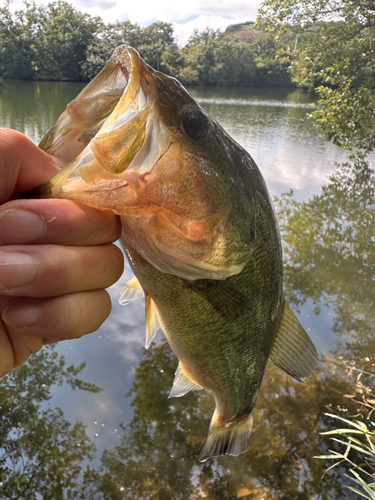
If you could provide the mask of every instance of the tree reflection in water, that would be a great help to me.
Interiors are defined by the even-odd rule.
[[[81,461],[93,458],[95,449],[91,441],[87,436],[82,422],[73,425],[65,419],[62,411],[58,408],[52,409],[45,403],[50,399],[52,386],[57,385],[68,384],[73,388],[95,392],[100,391],[96,386],[81,381],[77,377],[84,367],[65,366],[64,358],[56,353],[51,347],[45,347],[43,351],[31,357],[29,362],[0,380],[0,499],[36,500],[41,498],[52,500],[66,498],[75,490],[82,468]]]
[[[115,449],[103,453],[100,486],[105,498],[174,499],[202,498],[217,499],[236,499],[239,492],[248,492],[247,499],[305,499],[309,498],[332,499],[354,498],[345,491],[344,485],[348,483],[344,475],[344,469],[336,469],[333,475],[323,475],[326,465],[312,457],[327,452],[330,441],[318,433],[332,428],[333,420],[325,415],[328,405],[335,409],[343,404],[343,395],[352,389],[350,383],[344,379],[345,372],[338,369],[334,363],[325,363],[326,374],[318,374],[307,383],[302,384],[295,382],[273,365],[268,366],[254,414],[255,419],[250,450],[239,458],[223,457],[200,464],[197,459],[213,409],[214,404],[209,394],[194,392],[183,398],[167,399],[176,365],[174,357],[168,349],[163,351],[154,346],[137,368],[132,394],[135,415],[130,424],[125,427],[121,442]]]
[[[365,358],[375,359],[375,307],[375,174],[363,158],[357,156],[352,158],[352,162],[341,165],[330,179],[331,183],[322,188],[322,193],[305,203],[296,203],[291,193],[282,196],[277,203],[282,237],[285,244],[285,256],[286,292],[288,300],[300,305],[309,298],[315,301],[317,313],[321,305],[330,305],[334,311],[333,331],[339,336],[348,335],[352,338],[349,343],[338,344],[337,352],[345,356],[358,360]]]
[[[298,203],[290,192],[277,200],[281,231],[284,242],[286,295],[290,302],[301,306],[309,299],[314,302],[316,314],[327,305],[334,311],[333,329],[339,339],[335,351],[322,359],[321,370],[310,381],[300,384],[271,364],[267,369],[254,413],[254,428],[249,452],[236,458],[222,457],[201,464],[197,460],[214,406],[211,395],[203,391],[190,393],[181,398],[167,399],[177,363],[169,348],[161,349],[153,344],[137,368],[130,394],[134,411],[133,419],[122,427],[122,438],[115,448],[104,452],[101,466],[95,470],[87,467],[82,474],[82,461],[92,457],[93,447],[80,423],[73,426],[66,421],[61,411],[43,407],[42,402],[49,397],[49,389],[53,383],[75,383],[77,372],[67,370],[48,350],[33,358],[31,362],[2,381],[0,396],[2,404],[0,474],[5,499],[34,499],[35,490],[45,499],[159,499],[230,499],[243,498],[255,500],[332,500],[357,498],[344,486],[350,484],[344,464],[323,475],[328,464],[313,457],[336,447],[328,438],[319,433],[337,427],[337,422],[325,414],[327,410],[344,415],[357,413],[358,407],[342,395],[353,393],[354,382],[348,378],[340,359],[348,359],[370,372],[374,371],[375,284],[374,279],[375,257],[375,177],[365,160],[357,157],[351,163],[340,166],[319,195],[304,203]],[[354,452],[350,458],[358,464],[363,458]],[[82,389],[96,389],[81,384]]]

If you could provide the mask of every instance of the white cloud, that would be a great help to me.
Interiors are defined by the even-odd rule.
[[[118,1],[114,0],[76,0],[76,2],[72,2],[73,4],[75,3],[77,8],[79,7],[85,10],[86,9],[90,9],[95,8],[99,10],[100,11],[105,11],[112,8],[116,7]]]
[[[244,18],[249,19],[250,16],[253,20],[256,16],[257,12],[259,6],[261,2],[251,1],[239,1],[217,0],[211,0],[209,1],[199,2],[198,11],[204,14],[211,15],[215,14],[219,16],[223,16],[230,17],[234,16],[239,19],[241,18],[243,23]]]
[[[199,32],[204,31],[208,27],[212,28],[216,30],[224,31],[229,25],[244,22],[244,20],[240,18],[227,18],[219,16],[209,15],[202,15],[183,23],[173,22],[174,34],[177,44],[183,46],[186,44],[191,34],[193,33],[194,29],[198,29]]]
[[[138,0],[134,2],[123,2],[123,0],[71,0],[70,3],[80,11],[86,12],[92,16],[100,16],[105,22],[128,21],[145,26],[157,21],[173,23],[177,44],[184,45],[195,28],[201,31],[208,27],[223,30],[231,24],[255,20],[258,8],[261,2],[257,0],[191,0],[183,2],[168,0],[160,0],[156,2],[148,0]],[[23,0],[14,0],[13,6],[18,9],[24,9]],[[46,4],[54,0],[36,0],[37,4]]]

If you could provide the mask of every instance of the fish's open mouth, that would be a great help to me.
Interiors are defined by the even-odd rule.
[[[135,175],[143,177],[151,172],[158,159],[168,145],[166,128],[161,121],[155,119],[155,92],[154,71],[140,57],[134,49],[120,45],[114,52],[110,60],[102,70],[67,107],[55,125],[42,140],[39,146],[48,153],[71,162],[46,185],[40,187],[38,195],[82,199],[72,193],[95,192],[98,188],[108,190],[114,185],[125,187],[134,182]]]

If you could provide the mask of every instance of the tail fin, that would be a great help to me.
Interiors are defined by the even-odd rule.
[[[203,462],[212,457],[226,454],[234,456],[237,456],[246,451],[249,447],[250,435],[251,433],[253,420],[251,414],[238,421],[221,425],[220,424],[220,420],[215,410],[215,412],[212,419],[207,437],[198,459]]]

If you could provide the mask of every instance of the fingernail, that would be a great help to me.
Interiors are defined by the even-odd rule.
[[[36,268],[34,260],[29,254],[20,252],[0,251],[0,289],[7,290],[26,285],[32,282],[36,276]]]
[[[24,302],[14,304],[10,303],[3,311],[2,316],[3,321],[8,325],[12,327],[21,328],[30,327],[36,325],[38,320],[38,313],[37,308],[34,303]]]
[[[46,224],[44,219],[38,214],[25,210],[11,209],[0,213],[0,245],[11,244],[27,244],[32,243],[42,237],[46,230]]]

